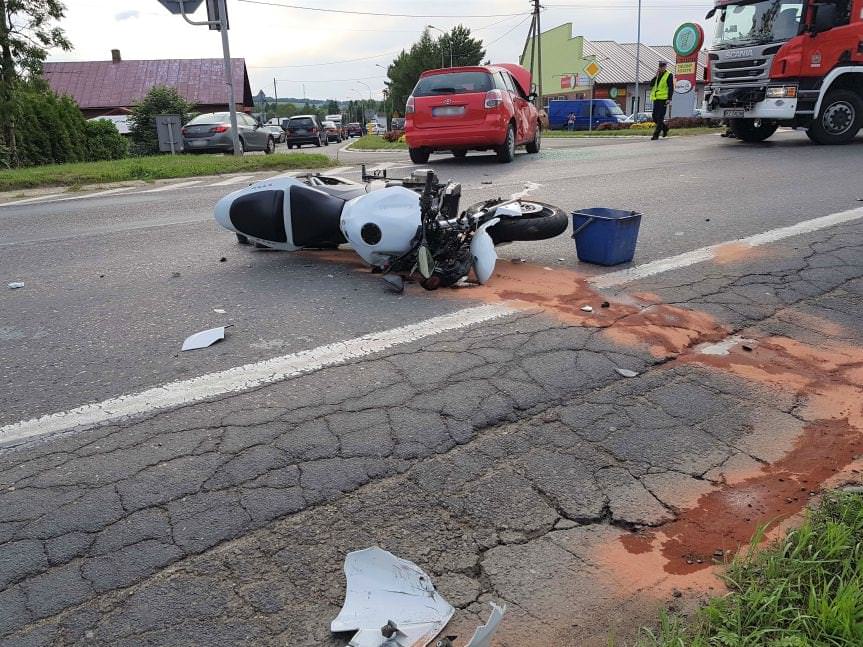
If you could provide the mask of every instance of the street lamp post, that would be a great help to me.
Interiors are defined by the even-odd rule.
[[[633,109],[633,115],[640,111],[640,57],[641,35],[641,24],[642,0],[638,0],[637,29],[636,61],[635,64],[635,99]]]
[[[369,101],[372,101],[372,92],[370,86],[362,81],[358,80],[356,82],[366,87],[369,93]]]
[[[449,40],[450,52],[450,66],[448,67],[453,67],[453,56],[452,39],[450,36]],[[445,37],[447,36],[447,33],[443,31],[443,30],[432,25],[427,25],[428,28],[438,31]],[[441,54],[441,67],[444,68],[444,54],[442,49]]]

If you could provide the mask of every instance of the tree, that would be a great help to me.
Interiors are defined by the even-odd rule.
[[[134,153],[143,155],[159,153],[158,137],[155,120],[155,115],[170,114],[180,115],[181,124],[185,124],[189,119],[189,113],[193,110],[194,106],[185,100],[176,89],[166,86],[154,86],[141,101],[133,107],[129,118],[130,126],[130,134],[134,147]]]
[[[47,56],[48,49],[56,47],[68,52],[71,47],[62,30],[53,23],[64,17],[65,7],[60,0],[0,0],[0,146],[4,147],[13,165],[17,161],[16,129],[15,116],[17,112],[15,104],[20,83],[24,80],[37,78],[41,75],[42,65]]]
[[[481,40],[471,39],[470,30],[460,24],[436,40],[432,39],[429,29],[425,29],[420,38],[408,51],[402,50],[387,69],[388,80],[387,84],[393,112],[403,111],[406,102],[423,71],[441,67],[442,56],[446,66],[449,62],[450,44],[452,42],[453,64],[461,66],[478,65],[485,55]]]
[[[326,110],[326,114],[340,114],[341,110],[337,101],[331,99],[327,101]]]

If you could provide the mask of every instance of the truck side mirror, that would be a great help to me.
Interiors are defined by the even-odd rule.
[[[815,34],[825,32],[833,28],[836,24],[838,16],[838,7],[834,4],[822,4],[817,5],[815,19],[812,28],[812,33]]]

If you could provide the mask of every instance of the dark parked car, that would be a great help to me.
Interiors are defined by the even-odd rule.
[[[287,137],[286,140],[289,149],[295,146],[298,148],[305,144],[313,144],[318,147],[330,144],[326,132],[321,126],[314,115],[299,115],[290,118],[286,126]]]
[[[357,122],[353,122],[348,124],[346,128],[346,132],[348,137],[363,137],[363,129],[361,124]]]
[[[202,114],[189,121],[182,129],[185,150],[192,153],[201,152],[233,152],[233,146],[230,116],[228,112]],[[238,112],[237,119],[241,152],[250,151],[265,151],[268,155],[275,151],[275,138],[273,134],[248,115]]]

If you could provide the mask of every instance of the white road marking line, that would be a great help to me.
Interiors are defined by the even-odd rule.
[[[143,194],[169,191],[171,190],[185,188],[200,184],[202,180],[194,180],[196,181],[183,182],[172,184],[167,185],[156,188],[138,192],[136,193],[143,193]]]
[[[794,225],[775,229],[751,236],[701,248],[667,258],[654,261],[638,266],[589,278],[589,282],[598,288],[607,288],[617,286],[665,272],[679,269],[714,259],[718,248],[731,244],[740,244],[756,247],[856,220],[863,219],[863,208],[850,210],[800,222]]]
[[[355,167],[347,166],[339,167],[331,169],[324,171],[324,174],[329,175],[334,175],[347,173],[352,171]]]
[[[52,200],[48,203],[54,204],[53,203],[84,199],[114,194],[126,191],[128,191],[134,187],[119,187],[121,188],[110,189],[102,191],[81,195],[60,198],[60,199]]]
[[[224,180],[207,185],[212,187],[231,186],[229,185],[244,183],[254,178],[254,176],[250,175],[242,175],[244,176],[239,176],[228,178]]]
[[[62,193],[58,193],[54,194],[49,194],[41,196],[24,199],[19,200],[11,202],[0,203],[0,207],[17,205],[29,203],[42,200],[46,200],[65,195]]]
[[[177,381],[132,394],[124,395],[73,409],[11,424],[0,427],[0,445],[8,445],[44,435],[79,430],[110,421],[179,406],[230,393],[237,393],[337,365],[400,345],[499,318],[519,311],[502,305],[483,305],[432,318],[413,324],[326,345],[292,354],[229,369],[186,380]]]

